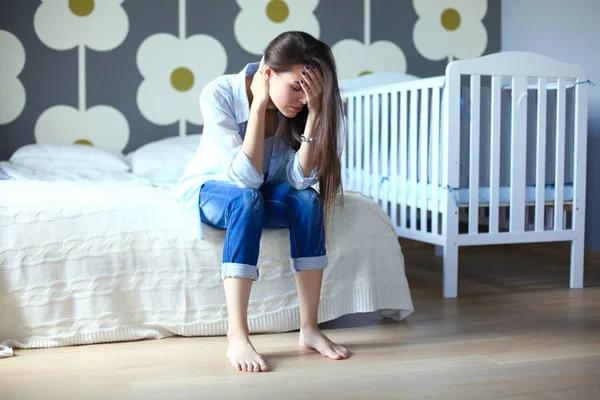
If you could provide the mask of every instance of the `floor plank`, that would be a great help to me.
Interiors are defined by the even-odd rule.
[[[585,268],[585,290],[568,289],[569,256],[555,250],[545,253],[540,246],[491,246],[460,249],[459,299],[441,298],[442,277],[441,258],[435,257],[432,246],[402,240],[407,274],[416,310],[406,321],[398,322],[382,318],[376,313],[348,315],[320,326],[331,338],[347,346],[352,356],[344,361],[332,361],[297,346],[297,332],[254,336],[252,341],[272,367],[273,372],[254,374],[234,371],[224,357],[226,338],[175,338],[47,349],[15,350],[16,357],[0,360],[0,399],[119,399],[123,400],[178,399],[280,398],[291,399],[430,399],[597,400],[600,396],[600,266],[593,257]]]

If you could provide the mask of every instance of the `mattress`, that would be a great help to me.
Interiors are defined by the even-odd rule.
[[[226,306],[220,269],[224,231],[205,226],[206,241],[197,239],[168,190],[129,182],[48,182],[17,180],[4,180],[0,185],[0,345],[22,348],[48,347],[167,337],[173,335],[194,336],[225,335],[227,330]],[[324,272],[319,322],[331,320],[346,314],[377,311],[386,317],[402,320],[414,311],[404,267],[404,260],[392,222],[372,200],[356,192],[346,192],[344,208],[338,206],[331,228],[328,246],[329,267]],[[260,279],[254,283],[248,310],[250,332],[284,332],[299,328],[298,302],[294,276],[289,260],[289,233],[285,230],[264,230],[259,261]]]
[[[362,186],[361,192],[368,194],[374,195],[378,187],[381,198],[387,189],[391,196],[392,184],[388,176],[369,174],[365,172],[357,174],[353,181],[352,178],[352,169],[346,169],[343,173],[346,178],[346,187],[359,189],[357,186]],[[406,198],[410,201],[412,194],[412,183],[408,181],[403,182],[401,177],[397,177],[397,203],[402,204],[404,197],[406,191]],[[470,200],[470,189],[467,187],[461,187],[451,190],[452,196],[459,205],[468,205]],[[478,201],[480,205],[489,205],[491,200],[490,193],[490,188],[486,186],[479,186],[479,192]],[[510,186],[500,186],[498,193],[500,204],[509,204],[512,190]],[[526,203],[535,203],[536,199],[536,185],[527,185],[525,188],[525,199]],[[555,196],[555,185],[545,185],[544,190],[544,203],[554,202]],[[565,184],[563,191],[563,202],[569,202],[573,200],[573,184]],[[421,182],[416,182],[416,198],[418,202],[422,202],[422,186]],[[441,203],[447,194],[447,189],[440,187],[437,193],[437,200]],[[426,192],[426,196],[428,203],[432,201],[432,184],[427,182]],[[361,174],[364,178],[361,181]]]

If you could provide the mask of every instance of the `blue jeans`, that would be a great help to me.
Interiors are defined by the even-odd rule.
[[[288,182],[276,181],[267,182],[258,189],[245,189],[225,181],[210,181],[203,184],[200,193],[200,213],[201,221],[216,228],[226,229],[226,233],[223,251],[222,278],[235,277],[257,280],[259,276],[257,267],[262,228],[273,229],[289,228],[290,234],[291,265],[294,272],[305,270],[321,270],[326,268],[328,263],[325,246],[325,235],[323,225],[323,204],[318,194],[314,189],[296,190]]]

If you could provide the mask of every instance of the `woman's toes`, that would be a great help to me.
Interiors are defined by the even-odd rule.
[[[338,359],[342,356],[341,355],[337,353],[334,349],[330,348],[329,347],[326,351],[326,356],[333,359]]]

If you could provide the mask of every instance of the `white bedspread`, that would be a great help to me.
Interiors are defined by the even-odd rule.
[[[206,241],[196,240],[167,190],[124,182],[105,183],[14,181],[0,181],[0,344],[20,348],[46,347],[165,337],[173,335],[224,335],[227,329],[226,309],[220,269],[224,231],[205,226]],[[414,311],[404,269],[404,261],[394,228],[385,214],[373,201],[357,193],[345,193],[345,209],[337,209],[327,250],[331,265],[325,270],[319,319],[323,322],[350,313],[378,311],[389,317],[403,319]],[[289,235],[287,230],[264,230],[259,263],[260,279],[254,284],[249,307],[249,324],[252,332],[280,332],[299,328],[298,304],[295,282],[289,259]]]

